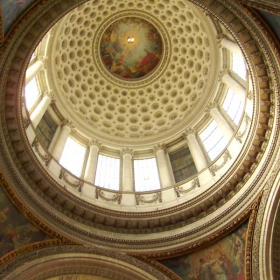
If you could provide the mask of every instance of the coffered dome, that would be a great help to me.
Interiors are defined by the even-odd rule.
[[[95,245],[136,255],[142,253],[163,258],[179,254],[187,248],[192,249],[212,242],[244,220],[249,207],[262,189],[264,180],[271,171],[276,154],[275,147],[279,147],[279,117],[279,95],[270,93],[279,87],[275,55],[270,44],[261,44],[267,41],[266,33],[258,33],[258,21],[245,9],[239,9],[240,5],[229,1],[187,1],[165,0],[106,1],[52,0],[48,5],[42,4],[17,31],[15,39],[9,43],[3,55],[0,89],[3,89],[1,117],[4,137],[0,138],[3,157],[1,164],[10,183],[12,191],[26,206],[26,212],[32,212],[45,227],[81,244]],[[119,170],[123,180],[119,189],[109,190],[95,183],[88,167],[96,166],[98,154],[119,160],[122,166]],[[133,161],[152,158],[157,165],[161,184],[157,189],[138,191],[134,189]],[[81,176],[74,175],[58,162],[63,146],[69,134],[85,150]],[[29,75],[33,71],[39,94],[33,106],[28,107],[26,100]],[[189,176],[175,181],[175,171],[180,175],[180,168],[174,162],[182,155],[186,157],[181,161],[195,168]],[[231,107],[223,105],[233,99],[230,89],[238,94],[239,103]],[[234,64],[242,67],[242,78],[233,67],[234,53],[243,63]],[[221,131],[219,138],[210,136],[219,127]],[[208,147],[210,143],[217,154],[211,157]],[[44,122],[39,132],[38,124],[43,118]],[[50,130],[53,139],[47,138]],[[43,134],[45,142],[38,138]]]
[[[87,137],[93,137],[112,144],[133,145],[157,143],[182,132],[201,118],[207,104],[215,99],[217,75],[222,66],[216,36],[217,32],[210,18],[204,15],[201,10],[190,3],[179,1],[143,1],[123,2],[115,6],[110,2],[106,7],[100,0],[83,4],[63,18],[52,30],[48,43],[41,48],[40,53],[46,53],[48,66],[42,82],[53,94],[58,108],[64,117],[70,120],[79,131]],[[133,43],[126,42],[129,35],[136,39]]]

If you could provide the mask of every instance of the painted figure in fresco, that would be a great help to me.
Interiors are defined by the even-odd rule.
[[[239,274],[243,273],[244,269],[244,248],[243,243],[239,236],[235,234],[233,234],[232,237],[232,245],[231,250],[233,254],[235,257],[235,265],[237,269],[237,274]]]
[[[36,1],[34,0],[2,0],[1,2],[3,21],[4,28],[4,32],[7,33],[7,32],[16,19],[21,15],[24,10],[34,2]]]
[[[219,262],[226,274],[228,280],[235,280],[236,278],[236,274],[233,263],[232,262],[222,251],[218,250],[216,250],[216,254],[219,256],[217,258]]]
[[[204,258],[202,258],[198,261],[200,261],[199,278],[201,280],[214,280],[213,276],[212,275],[211,269],[213,264],[214,266],[215,260],[210,262],[206,262]]]
[[[106,30],[102,36],[100,47],[100,49],[102,60],[108,70],[112,73],[123,78],[139,78],[144,76],[155,68],[158,64],[161,58],[162,52],[162,43],[161,38],[156,29],[149,23],[143,20],[136,18],[124,18],[112,23]],[[131,35],[135,40],[131,45],[127,40]]]
[[[231,278],[232,267],[231,262],[229,260],[225,261],[227,259],[223,255],[220,250],[216,250],[213,252],[214,251],[209,252],[206,256],[207,257],[207,261],[203,258],[200,259],[200,263],[201,265],[199,271],[199,279],[202,280],[206,279],[209,280],[232,280],[235,278]]]
[[[215,262],[211,268],[211,272],[213,276],[213,279],[216,280],[228,280],[228,278],[226,274],[226,272],[223,267],[223,262],[221,262],[217,260],[215,260]]]

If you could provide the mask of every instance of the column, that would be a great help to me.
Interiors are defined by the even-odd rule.
[[[42,118],[51,102],[51,100],[49,96],[45,95],[33,112],[30,117],[32,123],[34,127],[35,129]]]
[[[166,148],[164,144],[158,144],[155,148],[156,155],[159,173],[160,180],[161,184],[161,187],[164,188],[172,186],[174,180],[172,180],[171,174],[167,160],[166,155]]]
[[[54,158],[58,161],[60,160],[62,153],[68,137],[70,133],[71,129],[69,125],[64,125],[62,128],[61,132],[57,141],[54,147],[52,154]]]
[[[222,82],[226,84],[229,88],[231,88],[234,93],[242,100],[245,100],[246,96],[246,89],[233,78],[227,73],[222,77]]]
[[[43,63],[41,60],[38,60],[29,67],[28,68],[26,72],[25,81],[25,86],[38,74],[43,67],[44,64]]]
[[[96,172],[98,159],[99,151],[101,144],[99,141],[95,140],[94,140],[90,142],[90,150],[86,168],[84,179],[85,180],[91,183],[94,183]]]
[[[188,145],[189,148],[193,159],[198,172],[199,172],[208,166],[208,163],[206,158],[198,142],[195,134],[193,133],[191,133],[187,135],[187,139]]]
[[[133,150],[128,148],[122,150],[123,161],[122,172],[122,189],[125,193],[126,191],[130,192],[134,192],[133,172],[132,159],[133,154]]]
[[[243,58],[243,55],[241,50],[238,44],[237,43],[230,40],[224,36],[223,36],[220,42],[222,47],[226,48],[227,49],[233,53],[234,53],[240,57]]]
[[[253,108],[253,104],[251,100],[247,98],[247,93],[245,88],[240,84],[232,77],[227,73],[225,73],[222,77],[222,82],[226,84],[228,87],[232,89],[232,90],[240,100],[241,100],[245,102],[246,99],[246,105],[245,110],[248,115],[251,116],[252,108]]]
[[[227,140],[230,141],[234,133],[232,128],[227,121],[222,115],[217,108],[211,108],[210,113],[210,114],[217,123],[222,132]]]

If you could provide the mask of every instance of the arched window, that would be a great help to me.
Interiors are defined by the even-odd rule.
[[[82,170],[84,162],[86,151],[86,147],[78,143],[78,142],[74,140],[70,137],[68,137],[60,160],[59,163],[73,174],[78,177],[82,176],[81,175]]]
[[[144,159],[134,160],[134,172],[135,190],[136,192],[145,191],[155,190],[160,189],[160,184],[159,177],[156,160],[155,158],[150,158],[148,159]]]
[[[113,190],[119,190],[120,174],[120,159],[106,156],[99,154],[98,159],[96,174],[95,181],[94,185],[101,187]]]
[[[200,138],[205,148],[205,149],[209,156],[211,160],[214,160],[222,151],[226,146],[227,145],[227,141],[222,132],[218,126],[215,120],[213,120],[199,135]]]

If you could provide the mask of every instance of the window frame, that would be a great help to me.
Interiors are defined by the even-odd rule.
[[[84,169],[87,152],[87,147],[79,142],[74,137],[68,136],[67,140],[66,141],[65,145],[63,149],[63,151],[59,160],[59,164],[65,169],[67,170],[75,176],[79,178],[81,178]],[[76,172],[76,171],[71,170],[67,164],[65,165],[64,166],[62,161],[70,162],[69,155],[65,156],[65,160],[64,157],[64,152],[66,151],[68,139],[72,139],[69,141],[73,141],[72,143],[76,142],[79,145],[84,148],[84,154],[83,159],[79,168],[80,168],[80,172],[78,176]],[[70,152],[73,156],[73,151],[71,151]],[[74,161],[78,160],[77,159],[76,157]]]
[[[158,167],[158,163],[156,157],[151,157],[147,158],[135,159],[133,161],[133,174],[134,186],[135,192],[140,192],[157,191],[161,189],[161,187],[160,176]],[[156,171],[157,176],[156,176],[158,180],[156,183],[157,183],[157,187],[155,188],[147,187],[139,189],[138,188],[138,183],[136,183],[137,177],[135,170],[135,162],[139,161],[145,161],[147,160],[154,160],[154,166],[157,172]],[[146,168],[150,170],[150,166]],[[141,184],[140,187],[142,186]]]
[[[122,163],[120,158],[112,156],[104,155],[106,154],[99,153],[98,156],[97,160],[96,171],[94,181],[94,185],[100,188],[102,188],[108,190],[116,191],[120,191],[121,183],[120,185],[121,179],[121,175]],[[117,176],[118,182],[118,183],[117,187],[111,187],[97,185],[100,183],[98,182],[96,183],[97,180],[101,180],[98,177],[99,175],[100,159],[102,159],[102,157],[107,158],[114,159],[118,160],[119,164],[118,173],[118,178]],[[115,179],[116,177],[112,178]],[[103,171],[102,171],[103,173],[105,172]],[[102,177],[105,178],[105,176]]]

